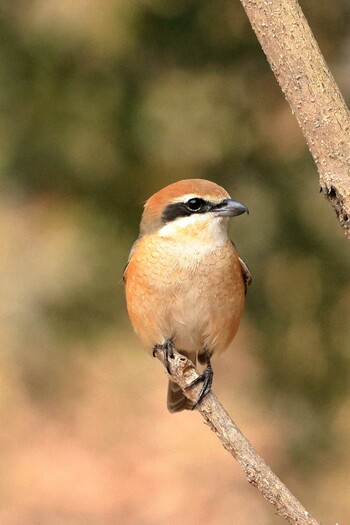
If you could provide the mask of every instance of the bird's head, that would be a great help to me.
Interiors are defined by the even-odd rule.
[[[160,235],[171,236],[180,232],[190,234],[193,238],[198,233],[206,231],[218,232],[222,231],[227,232],[227,226],[229,218],[240,215],[248,210],[244,205],[232,199],[225,189],[210,181],[202,179],[187,179],[169,185],[156,193],[146,202],[140,228],[141,235],[159,232]]]

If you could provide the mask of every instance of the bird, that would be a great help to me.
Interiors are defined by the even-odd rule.
[[[211,389],[213,378],[211,359],[213,354],[219,354],[228,348],[236,334],[244,308],[247,287],[252,281],[250,270],[239,255],[228,234],[229,219],[249,211],[245,205],[231,198],[225,189],[212,181],[201,179],[184,179],[171,184],[152,195],[145,203],[140,226],[140,233],[131,250],[123,277],[125,283],[126,303],[129,316],[135,332],[152,355],[161,350],[164,355],[164,363],[170,376],[167,398],[167,407],[170,412],[195,409]],[[196,365],[197,361],[206,367],[196,380],[191,383],[204,382],[195,403],[189,400],[178,385],[171,378],[170,360],[173,356],[174,348]]]

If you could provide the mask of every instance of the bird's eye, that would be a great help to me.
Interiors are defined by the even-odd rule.
[[[191,198],[186,204],[187,208],[191,211],[196,212],[200,211],[203,206],[204,202],[202,199],[198,198]]]

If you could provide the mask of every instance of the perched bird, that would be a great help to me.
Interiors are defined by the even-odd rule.
[[[213,376],[210,358],[215,353],[219,354],[227,348],[236,334],[244,306],[246,290],[251,281],[251,275],[249,269],[239,256],[234,245],[228,237],[228,223],[230,218],[249,211],[244,205],[232,199],[225,189],[214,183],[203,179],[190,179],[173,183],[154,194],[145,204],[138,238],[132,247],[124,275],[128,313],[136,333],[153,355],[160,349],[164,352],[164,362],[170,374],[169,360],[173,355],[173,347],[196,364],[197,359],[207,366],[196,382],[203,381],[203,386],[194,405],[187,399],[178,385],[169,380],[167,405],[170,412],[194,408],[210,390]]]

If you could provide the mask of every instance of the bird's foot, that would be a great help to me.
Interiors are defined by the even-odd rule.
[[[155,356],[156,358],[156,354],[159,350],[163,352],[164,365],[170,376],[171,374],[169,358],[173,359],[174,357],[174,345],[172,339],[166,339],[163,344],[158,344],[154,345],[152,353],[154,358]]]
[[[187,388],[189,388],[198,383],[203,381],[203,385],[194,404],[193,405],[192,410],[194,410],[208,393],[210,392],[213,380],[213,370],[209,361],[207,366],[203,373],[201,374],[189,384]]]

